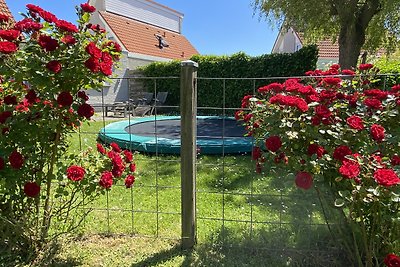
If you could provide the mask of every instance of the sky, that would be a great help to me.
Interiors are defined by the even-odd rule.
[[[176,10],[184,14],[182,33],[202,55],[230,55],[239,52],[244,52],[251,56],[256,56],[270,53],[279,29],[275,25],[275,29],[271,29],[269,24],[257,14],[253,15],[253,8],[251,5],[251,0],[156,0],[156,2]],[[5,0],[15,18],[18,20],[22,18],[18,13],[26,11],[26,4],[35,4],[53,13],[59,18],[73,22],[76,22],[75,6],[87,1],[81,0]]]

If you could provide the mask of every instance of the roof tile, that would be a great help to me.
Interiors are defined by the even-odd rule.
[[[14,20],[14,19],[11,12],[10,11],[5,1],[6,0],[0,0],[0,13],[3,14],[4,14],[10,17]]]
[[[198,52],[186,38],[181,34],[154,26],[132,19],[108,12],[102,11],[100,13],[108,25],[113,31],[129,52],[130,52],[164,58],[182,60],[190,58],[192,55],[199,54]],[[170,46],[160,49],[158,40],[155,35],[160,35]]]

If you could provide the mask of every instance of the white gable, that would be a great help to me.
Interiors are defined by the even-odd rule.
[[[105,10],[109,12],[115,13],[123,16],[137,20],[153,25],[176,32],[181,33],[181,23],[183,16],[183,14],[149,0],[105,0]]]
[[[272,53],[292,53],[298,51],[302,46],[302,45],[301,41],[296,33],[293,28],[285,29],[282,27],[279,33],[272,50]]]

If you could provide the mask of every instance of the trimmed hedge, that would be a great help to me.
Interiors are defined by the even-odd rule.
[[[198,107],[209,107],[208,111],[198,112],[205,114],[222,114],[219,108],[235,108],[239,107],[243,96],[247,94],[252,93],[260,86],[274,81],[266,79],[262,80],[242,79],[230,79],[233,78],[257,78],[280,77],[299,76],[303,75],[306,71],[315,69],[318,56],[318,48],[313,44],[312,46],[307,46],[294,53],[262,55],[257,57],[251,57],[242,52],[234,54],[230,56],[207,56],[195,55],[191,59],[199,64],[198,73]],[[179,105],[180,91],[180,84],[179,79],[155,79],[146,82],[145,84],[147,91],[154,91],[154,86],[159,91],[169,91],[166,105]],[[173,61],[167,63],[155,62],[141,68],[145,77],[180,77],[180,61]],[[227,78],[225,79],[208,79],[210,78]],[[217,108],[214,111],[209,109],[213,107]],[[155,80],[157,84],[153,84]]]

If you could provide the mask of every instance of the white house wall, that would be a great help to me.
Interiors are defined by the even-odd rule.
[[[183,15],[177,12],[174,12],[171,10],[145,0],[106,0],[106,11],[122,15],[123,16],[134,19],[157,26],[176,32],[180,33],[181,27],[180,25]]]

